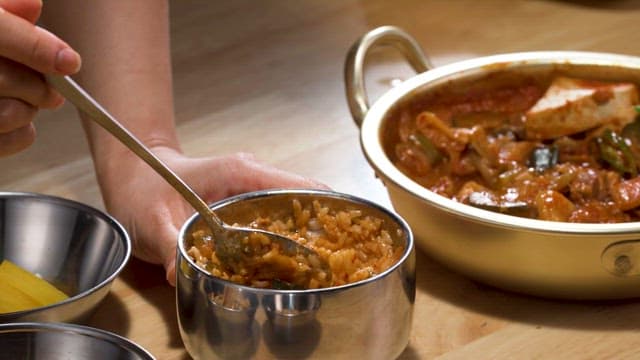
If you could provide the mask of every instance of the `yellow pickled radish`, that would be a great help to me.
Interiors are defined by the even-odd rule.
[[[5,259],[0,264],[0,312],[8,312],[19,311],[52,304],[68,298],[68,296],[51,284],[32,273]]]
[[[6,313],[26,310],[42,306],[37,302],[33,299],[11,285],[0,281],[0,313]]]

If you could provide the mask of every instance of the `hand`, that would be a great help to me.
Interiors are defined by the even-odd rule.
[[[38,110],[45,108],[56,108],[63,104],[64,99],[45,82],[42,73],[53,73],[65,75],[77,72],[80,67],[80,56],[64,42],[45,30],[34,25],[40,15],[42,2],[34,0],[0,0],[0,156],[13,154],[29,146],[35,140],[35,129],[32,122]]]
[[[164,265],[169,283],[175,286],[175,267],[177,238],[181,226],[195,211],[161,176],[157,174],[143,161],[133,157],[123,162],[121,156],[112,164],[118,168],[111,177],[101,184],[107,210],[125,226],[133,240],[133,254],[144,261]],[[288,173],[256,161],[252,155],[243,153],[220,157],[204,158],[189,158],[175,150],[166,147],[151,149],[154,153],[184,180],[197,193],[209,204],[230,196],[255,190],[274,188],[327,188],[321,184],[294,174]]]

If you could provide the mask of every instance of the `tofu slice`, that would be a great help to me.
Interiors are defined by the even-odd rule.
[[[525,128],[528,139],[549,139],[577,133],[607,124],[621,127],[634,120],[636,113],[633,106],[638,103],[638,91],[635,85],[630,83],[609,83],[563,77],[557,77],[552,83],[543,96],[538,101],[525,115]]]

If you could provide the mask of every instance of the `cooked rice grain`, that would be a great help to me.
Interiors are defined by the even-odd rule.
[[[292,201],[293,216],[283,218],[259,217],[247,226],[263,229],[285,235],[314,250],[329,264],[332,274],[331,286],[338,286],[363,280],[383,272],[399,260],[404,250],[402,245],[394,244],[391,236],[383,227],[383,219],[361,214],[361,210],[344,210],[334,211],[315,200],[311,206],[304,207],[298,199]],[[207,234],[202,231],[193,232],[194,242],[188,253],[197,264],[210,272],[214,276],[242,284],[257,287],[272,287],[274,279],[263,273],[248,273],[241,271],[232,274],[220,268],[220,264],[210,246],[204,246],[207,242],[202,239]],[[300,264],[295,271],[301,272],[308,271],[307,264]],[[312,281],[307,287],[312,288],[320,287],[317,282]],[[267,253],[261,256],[271,256]]]

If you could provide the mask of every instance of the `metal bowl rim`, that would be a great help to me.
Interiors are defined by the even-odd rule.
[[[33,333],[42,331],[71,333],[89,337],[112,343],[118,346],[149,360],[155,360],[155,358],[144,348],[131,340],[112,332],[84,325],[67,323],[47,322],[16,322],[10,323],[0,324],[0,335],[4,333]]]
[[[323,197],[328,197],[346,200],[358,204],[374,208],[384,213],[397,223],[400,228],[405,232],[405,237],[407,241],[405,249],[400,259],[386,270],[372,277],[356,282],[333,287],[301,290],[282,290],[257,288],[239,284],[213,276],[195,263],[187,253],[183,240],[189,227],[199,218],[199,214],[195,213],[186,221],[180,230],[178,238],[178,264],[181,258],[185,259],[198,274],[216,282],[248,291],[257,294],[263,294],[267,295],[276,294],[314,294],[338,292],[357,287],[364,286],[387,276],[405,263],[414,250],[414,236],[407,222],[395,212],[372,201],[352,195],[335,191],[326,190],[294,189],[270,189],[244,193],[221,200],[210,205],[213,210],[226,205],[249,199],[254,199],[282,195],[309,195]],[[182,271],[178,266],[177,271]]]
[[[605,234],[634,235],[640,233],[640,222],[631,222],[611,224],[579,223],[557,222],[524,218],[498,213],[466,205],[436,194],[417,183],[401,172],[388,158],[381,144],[381,126],[388,110],[400,101],[412,96],[413,91],[431,82],[474,71],[478,72],[496,69],[557,64],[583,66],[599,66],[640,70],[640,57],[602,52],[572,51],[531,51],[491,55],[464,60],[441,66],[413,76],[385,93],[371,106],[362,123],[360,134],[360,141],[365,156],[376,172],[383,180],[401,188],[412,196],[424,201],[441,210],[477,223],[485,224],[493,227],[515,229],[527,232],[564,234],[565,235],[601,235]]]
[[[73,208],[95,216],[103,220],[113,228],[121,237],[124,244],[124,256],[118,268],[103,281],[87,290],[86,290],[57,303],[31,309],[2,314],[0,314],[0,320],[5,316],[9,316],[13,317],[17,316],[21,317],[33,313],[41,312],[45,310],[62,306],[80,299],[85,298],[94,293],[111,284],[124,268],[128,262],[131,256],[132,248],[131,240],[128,233],[122,225],[114,218],[105,212],[83,203],[73,200],[51,195],[28,192],[0,192],[0,199],[22,199],[27,198],[31,199],[42,200],[57,205],[61,205]]]

